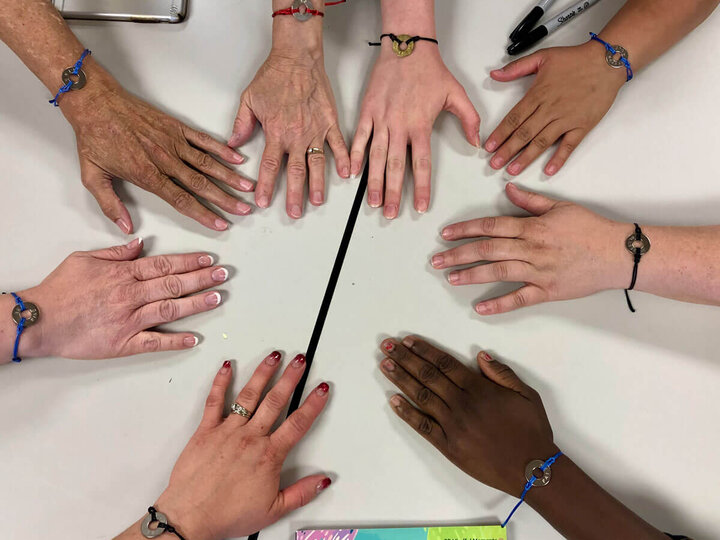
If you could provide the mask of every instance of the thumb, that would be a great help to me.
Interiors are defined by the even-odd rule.
[[[316,498],[321,493],[331,485],[331,479],[324,475],[313,475],[301,479],[292,485],[280,491],[274,505],[274,512],[278,519],[295,510],[306,505]]]
[[[481,120],[479,115],[463,87],[458,82],[456,90],[449,95],[446,101],[445,110],[457,116],[460,120],[468,142],[474,146],[480,148],[481,146],[479,131]]]
[[[235,148],[241,146],[247,142],[251,136],[255,128],[257,121],[254,114],[244,99],[242,99],[235,121],[234,120],[233,132],[228,142],[228,146]]]
[[[81,177],[83,185],[87,188],[96,200],[101,210],[106,217],[115,223],[124,234],[131,234],[133,231],[133,222],[127,209],[115,192],[112,185],[112,177],[99,167],[90,161],[85,160],[81,160]]]
[[[511,202],[516,206],[536,216],[546,214],[561,201],[550,198],[540,194],[524,190],[516,186],[514,183],[511,182],[506,185],[506,194]]]
[[[491,381],[498,385],[524,395],[526,394],[527,387],[510,367],[494,359],[491,355],[483,351],[477,354],[478,365],[483,374]]]
[[[142,237],[138,237],[125,245],[121,245],[88,252],[89,255],[96,258],[111,261],[130,261],[136,259],[141,253],[143,246],[143,241]]]
[[[500,69],[492,70],[490,73],[491,78],[500,82],[508,82],[532,74],[537,73],[542,64],[543,58],[542,51],[537,52],[514,61],[506,65]]]

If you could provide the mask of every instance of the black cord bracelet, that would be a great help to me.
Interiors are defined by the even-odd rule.
[[[635,228],[634,234],[630,235],[626,240],[626,248],[633,254],[634,264],[630,286],[625,291],[626,301],[631,312],[635,313],[635,310],[631,302],[628,291],[633,290],[637,280],[638,268],[642,255],[648,252],[651,246],[649,240],[642,232],[640,226],[634,222]]]
[[[179,540],[186,540],[173,526],[169,524],[166,515],[158,511],[152,506],[148,508],[148,514],[141,524],[141,532],[145,538],[154,538],[166,532],[176,535]],[[151,529],[149,525],[153,523],[157,523],[156,529]]]
[[[402,57],[409,56],[413,52],[416,41],[425,41],[439,44],[437,39],[418,36],[411,36],[403,34],[397,35],[391,33],[381,34],[379,42],[368,42],[368,46],[381,46],[383,38],[388,37],[393,41],[393,50],[397,56]]]

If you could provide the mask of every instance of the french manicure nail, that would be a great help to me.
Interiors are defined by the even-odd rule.
[[[325,396],[329,391],[329,385],[326,382],[320,383],[316,389],[316,394],[321,397]]]
[[[424,200],[419,200],[421,201],[418,201],[416,209],[418,213],[422,213],[421,214],[426,212],[428,208],[428,202]]]
[[[459,281],[460,277],[458,272],[451,272],[448,276],[448,280],[451,284],[455,284]]]
[[[291,206],[290,211],[289,213],[291,217],[296,218],[300,218],[302,214],[301,209],[299,205],[296,204]]]
[[[350,179],[354,179],[353,180],[357,179],[357,174],[354,174],[354,173],[350,175]]]
[[[240,183],[241,188],[248,191],[252,191],[254,188],[254,183],[248,180],[242,180]]]
[[[115,223],[121,231],[125,233],[125,234],[129,234],[130,232],[130,228],[129,226],[124,219],[120,218],[115,221]]]
[[[195,347],[198,343],[199,341],[197,337],[195,336],[188,336],[184,338],[183,342],[185,346],[191,348],[191,347]]]
[[[318,205],[322,204],[323,202],[323,193],[320,191],[314,191],[312,195],[312,200],[313,204]]]
[[[213,306],[221,304],[222,298],[219,292],[214,292],[204,298],[207,305]]]
[[[217,282],[223,282],[227,280],[228,276],[228,270],[223,267],[221,267],[214,270],[211,275],[213,280]]]
[[[220,219],[216,219],[214,224],[216,229],[222,231],[226,230],[228,227],[228,225],[226,221]]]
[[[201,267],[205,267],[212,266],[214,263],[214,259],[211,255],[207,254],[203,255],[201,255],[198,259],[198,263]]]
[[[321,492],[328,488],[331,484],[332,482],[330,478],[324,478],[323,480],[319,482],[316,488],[317,492]]]
[[[229,360],[225,360],[227,361],[224,361],[222,366],[219,373],[226,374],[230,371],[231,367],[231,363]]]
[[[305,356],[303,354],[300,354],[296,355],[291,364],[293,367],[297,368],[302,366],[305,364],[306,360]]]
[[[389,340],[384,343],[383,347],[387,352],[391,352],[395,349],[395,345],[391,340],[390,342]]]
[[[444,261],[444,257],[443,256],[438,254],[433,256],[431,262],[432,266],[437,268],[438,267],[442,266]]]
[[[141,237],[137,237],[127,244],[127,248],[132,249],[133,249],[140,246],[143,242],[143,238]]]
[[[381,203],[381,197],[379,192],[375,191],[371,191],[369,194],[369,203],[371,207],[379,207]]]
[[[257,206],[261,208],[267,208],[269,204],[269,200],[268,196],[263,194],[264,195],[259,195],[256,199]]]
[[[242,202],[237,203],[237,212],[242,215],[246,215],[252,212],[252,206]]]
[[[395,370],[395,363],[388,359],[386,359],[381,363],[382,367],[385,371],[392,372]]]
[[[386,207],[385,205],[384,216],[388,219],[393,219],[397,217],[398,211],[398,207],[395,205],[387,205]]]
[[[344,167],[342,170],[342,175],[344,178],[348,178],[350,172],[348,167]]]

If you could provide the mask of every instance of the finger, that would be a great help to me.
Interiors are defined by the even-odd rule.
[[[432,418],[424,414],[411,405],[405,398],[399,395],[395,395],[390,400],[390,404],[397,415],[418,433],[427,440],[441,452],[445,451],[447,444],[446,436],[440,425]]]
[[[324,408],[328,400],[329,386],[327,383],[323,382],[316,387],[309,395],[301,406],[288,417],[274,433],[270,437],[272,443],[279,451],[281,456],[287,455],[302,438],[307,432]]]
[[[200,424],[198,429],[209,429],[218,426],[222,422],[225,403],[225,397],[232,379],[232,366],[230,361],[224,361],[221,367],[215,376],[210,390],[206,399],[205,406]]]
[[[94,258],[112,261],[130,261],[136,259],[141,253],[143,246],[143,241],[142,237],[138,237],[125,245],[121,245],[88,252],[87,253]]]
[[[240,392],[234,402],[242,406],[252,414],[256,409],[262,395],[280,365],[281,355],[280,351],[273,351],[270,355],[269,354],[257,368],[249,380]],[[243,426],[249,420],[238,414],[230,414],[227,420]]]
[[[341,177],[347,179],[350,175],[350,159],[344,138],[337,124],[334,124],[329,130],[326,136],[329,145],[333,153],[336,165],[336,170]]]
[[[82,158],[80,162],[81,168],[81,177],[83,185],[87,188],[96,200],[103,214],[114,223],[125,234],[131,234],[133,231],[133,222],[127,209],[115,192],[112,185],[112,177],[94,164]]]
[[[537,275],[532,265],[526,262],[520,261],[510,260],[481,265],[462,270],[450,272],[447,278],[449,283],[455,286],[473,284],[484,284],[498,282],[532,282]]]
[[[178,156],[193,167],[210,177],[214,178],[240,191],[246,192],[250,192],[254,190],[254,183],[248,179],[240,175],[223,165],[208,154],[189,146],[184,146],[178,149]]]
[[[411,136],[411,152],[414,183],[414,208],[420,213],[425,213],[429,206],[431,187],[431,162],[432,164],[430,133],[429,132],[416,133]]]
[[[222,267],[214,267],[181,274],[174,274],[150,280],[138,282],[134,288],[134,300],[138,306],[166,299],[178,298],[216,286],[228,279],[228,271]]]
[[[416,355],[431,363],[448,378],[460,388],[467,386],[471,372],[465,365],[446,352],[433,346],[418,336],[407,336],[401,342],[407,347]]]
[[[517,375],[512,368],[496,360],[488,352],[482,351],[477,356],[477,363],[483,374],[491,381],[503,387],[514,391],[521,394],[525,393],[527,387]]]
[[[307,174],[306,151],[306,147],[300,147],[290,151],[287,166],[287,183],[286,206],[286,212],[291,218],[296,219],[302,217],[304,197],[304,192]],[[324,174],[324,155],[323,157],[323,176]]]
[[[303,478],[290,486],[280,491],[276,500],[273,504],[270,513],[278,519],[299,508],[306,505],[316,498],[317,495],[321,493],[331,485],[331,479],[323,475],[314,475]]]
[[[206,178],[206,176],[197,171],[190,168],[178,161],[178,162],[166,168],[166,172],[181,182],[187,189],[211,203],[228,212],[237,215],[247,215],[252,211],[252,207],[244,202],[240,201],[223,190]]]
[[[267,208],[271,202],[276,181],[280,168],[284,153],[278,141],[271,140],[270,139],[266,144],[261,161],[259,169],[258,179],[255,191],[255,200],[258,207],[263,208]]]
[[[323,204],[325,197],[325,154],[314,153],[312,154],[307,154],[307,165],[309,173],[309,200],[313,205],[318,206]],[[310,147],[324,148],[324,141],[315,141]]]
[[[174,274],[181,274],[198,270],[202,268],[211,267],[214,263],[214,258],[208,254],[199,252],[185,254],[165,255],[149,257],[145,257],[137,260],[132,267],[133,275],[137,280],[149,280]]]
[[[379,365],[384,375],[424,412],[441,422],[449,416],[450,410],[449,406],[438,396],[425,386],[420,383],[403,368],[390,358],[384,358]]]
[[[264,435],[268,433],[272,426],[280,415],[285,409],[294,390],[305,370],[306,364],[304,355],[298,354],[288,366],[278,381],[261,402],[256,412],[249,423],[258,429],[259,432]]]
[[[516,206],[536,216],[545,214],[554,208],[560,201],[548,197],[541,194],[524,190],[520,188],[515,184],[511,182],[506,185],[506,194],[511,202]]]
[[[411,352],[407,347],[393,339],[385,339],[380,346],[383,353],[406,371],[421,384],[425,386],[446,403],[450,403],[457,395],[459,388],[434,365]]]
[[[356,177],[361,171],[366,148],[371,135],[373,131],[373,125],[372,118],[366,115],[361,114],[357,129],[353,140],[350,154],[351,172],[352,177]]]
[[[523,260],[527,255],[524,245],[524,241],[518,239],[491,238],[474,241],[432,256],[431,263],[434,268],[439,269],[460,265],[469,264],[486,261],[519,260]]]
[[[158,171],[153,178],[139,185],[149,186],[148,189],[159,196],[182,214],[194,220],[208,228],[218,231],[225,231],[228,227],[228,223],[217,215],[198,202],[195,197],[177,185],[166,175]]]
[[[554,121],[549,124],[532,139],[526,147],[515,160],[507,168],[508,173],[512,175],[518,175],[524,170],[563,135],[563,130],[560,126],[560,122]]]
[[[547,300],[546,292],[534,285],[526,285],[508,294],[503,296],[478,303],[475,307],[475,311],[481,315],[493,315],[507,312],[541,303]]]
[[[256,117],[250,108],[244,100],[242,100],[234,122],[233,132],[228,142],[228,147],[236,148],[245,144],[251,137],[257,123]]]
[[[506,164],[519,152],[524,148],[549,124],[549,120],[542,110],[538,109],[513,131],[509,138],[502,144],[493,157],[490,162],[491,167],[498,169],[502,167]],[[518,174],[516,167],[508,170],[509,174]]]
[[[514,238],[520,237],[524,233],[525,223],[524,218],[504,217],[486,217],[453,224],[445,227],[441,232],[441,236],[446,240],[457,240],[480,237],[491,237]]]
[[[217,140],[208,134],[183,125],[182,130],[186,140],[196,147],[216,155],[227,162],[238,164],[245,162],[245,158],[228,145]]]
[[[545,168],[545,175],[552,176],[560,170],[572,153],[582,141],[586,133],[581,130],[577,129],[567,133],[563,136],[555,153]]]
[[[460,120],[466,137],[469,143],[475,147],[480,148],[481,144],[479,132],[481,120],[479,115],[462,85],[458,83],[453,92],[449,95],[446,101],[445,110],[457,116]]]
[[[405,171],[408,139],[407,135],[404,131],[391,133],[390,137],[385,177],[385,186],[384,217],[388,219],[393,219],[397,217],[402,194],[402,189],[405,175]]]
[[[153,327],[187,317],[191,315],[215,309],[222,302],[222,298],[219,292],[214,291],[178,299],[168,300],[164,300],[148,304],[142,307],[136,311],[138,325],[144,329]]]
[[[131,355],[149,353],[164,351],[172,351],[189,349],[195,347],[199,341],[197,337],[191,333],[164,333],[158,332],[142,331],[129,340],[123,351],[123,355]]]
[[[493,79],[502,82],[509,82],[538,72],[544,58],[543,53],[539,51],[530,55],[523,57],[511,62],[499,69],[490,71],[490,74]]]
[[[485,149],[489,152],[495,152],[513,133],[517,129],[537,110],[537,104],[531,103],[527,96],[517,104],[509,112],[491,134],[488,138],[485,144]],[[499,163],[499,160],[493,161],[495,157],[489,162],[493,168],[498,169],[502,167],[505,163]]]
[[[369,154],[368,197],[368,204],[374,208],[380,207],[383,203],[383,189],[385,182],[385,175],[388,147],[388,140],[389,136],[386,128],[381,126],[375,125]]]

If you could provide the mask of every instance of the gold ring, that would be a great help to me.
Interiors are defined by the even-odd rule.
[[[314,147],[310,147],[309,149],[308,147],[307,153],[308,155],[315,154],[324,154],[324,150],[322,148]]]
[[[252,413],[244,407],[241,405],[237,403],[233,403],[231,407],[231,413],[233,413],[244,417],[248,419],[252,418]]]

